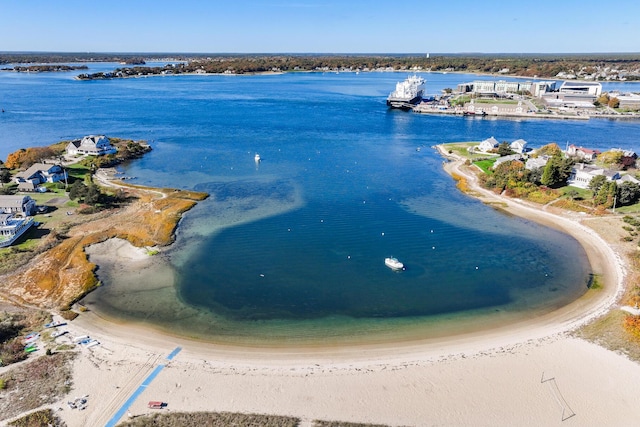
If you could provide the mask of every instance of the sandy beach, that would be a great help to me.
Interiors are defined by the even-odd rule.
[[[541,317],[494,329],[427,341],[345,347],[310,347],[275,349],[222,346],[184,339],[134,325],[110,322],[91,312],[83,313],[68,326],[69,334],[57,339],[62,344],[78,336],[89,335],[101,344],[82,350],[74,365],[74,382],[71,394],[53,406],[61,409],[57,414],[70,426],[102,426],[108,422],[157,366],[164,366],[125,412],[123,418],[158,411],[146,408],[149,401],[162,401],[168,404],[162,411],[227,411],[299,416],[307,426],[315,419],[417,426],[448,425],[635,425],[640,415],[636,397],[640,389],[640,365],[620,355],[570,335],[570,331],[616,307],[616,302],[623,290],[624,262],[621,256],[594,231],[582,224],[579,215],[557,215],[478,189],[470,175],[460,168],[461,160],[445,164],[448,171],[465,176],[482,199],[500,201],[509,212],[558,228],[574,236],[585,248],[594,271],[605,279],[603,290],[589,292],[574,303]],[[114,239],[108,243],[113,262],[138,265],[142,269],[150,256],[124,241]],[[81,411],[66,405],[77,396],[87,396],[87,408]],[[166,357],[179,348],[171,361]]]

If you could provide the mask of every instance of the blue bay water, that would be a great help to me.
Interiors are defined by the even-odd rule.
[[[1,72],[0,157],[24,146],[42,145],[90,134],[149,140],[154,150],[143,158],[122,167],[139,184],[204,190],[212,196],[188,213],[181,223],[174,247],[165,255],[171,272],[156,273],[172,277],[171,291],[152,291],[159,277],[152,274],[130,283],[123,277],[103,271],[105,285],[87,297],[87,304],[109,315],[152,323],[186,335],[236,342],[349,340],[357,336],[395,335],[436,336],[460,319],[465,319],[456,330],[517,321],[563,306],[583,294],[591,271],[583,249],[569,236],[526,220],[508,216],[458,192],[452,179],[442,171],[442,159],[430,146],[451,141],[479,141],[491,136],[508,141],[523,138],[535,147],[555,141],[602,149],[617,147],[638,150],[638,122],[605,120],[571,121],[482,119],[421,115],[386,109],[385,96],[404,75],[391,73],[307,73],[260,76],[175,76],[91,82],[73,81],[73,73],[28,75]],[[477,77],[457,74],[425,74],[429,94]],[[408,268],[399,274],[383,266],[386,256],[397,256]],[[255,163],[255,152],[264,160]],[[91,65],[108,69],[109,64]]]

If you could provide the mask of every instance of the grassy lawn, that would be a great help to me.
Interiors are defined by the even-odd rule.
[[[487,159],[485,160],[484,160],[473,162],[474,165],[478,167],[486,174],[492,174],[493,172],[493,166],[496,160],[497,159]]]
[[[502,104],[513,105],[517,105],[518,101],[509,99],[475,99],[474,102],[476,104]]]
[[[574,192],[573,198],[578,199],[586,200],[590,200],[593,196],[593,192],[590,190],[572,186],[566,186],[558,189],[561,193],[562,196],[571,197],[569,193]]]
[[[637,204],[626,206],[618,207],[614,210],[618,213],[640,213],[640,203],[635,203]]]
[[[483,159],[487,157],[487,153],[472,153],[468,151],[469,148],[480,144],[480,141],[473,141],[471,142],[455,142],[451,143],[441,144],[446,151],[454,153],[463,158],[472,160],[477,159]]]

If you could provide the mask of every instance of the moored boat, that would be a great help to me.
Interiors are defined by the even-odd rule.
[[[385,258],[385,265],[390,268],[394,270],[403,270],[405,269],[404,264],[394,257],[387,257],[389,258]]]

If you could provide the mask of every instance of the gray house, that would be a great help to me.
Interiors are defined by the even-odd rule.
[[[13,214],[28,216],[34,215],[36,210],[36,202],[30,196],[24,195],[0,195],[0,213]]]
[[[64,171],[60,165],[54,164],[36,163],[26,170],[15,175],[14,180],[17,184],[24,183],[31,183],[35,185],[48,182],[57,182],[65,179],[66,175],[66,171]]]

